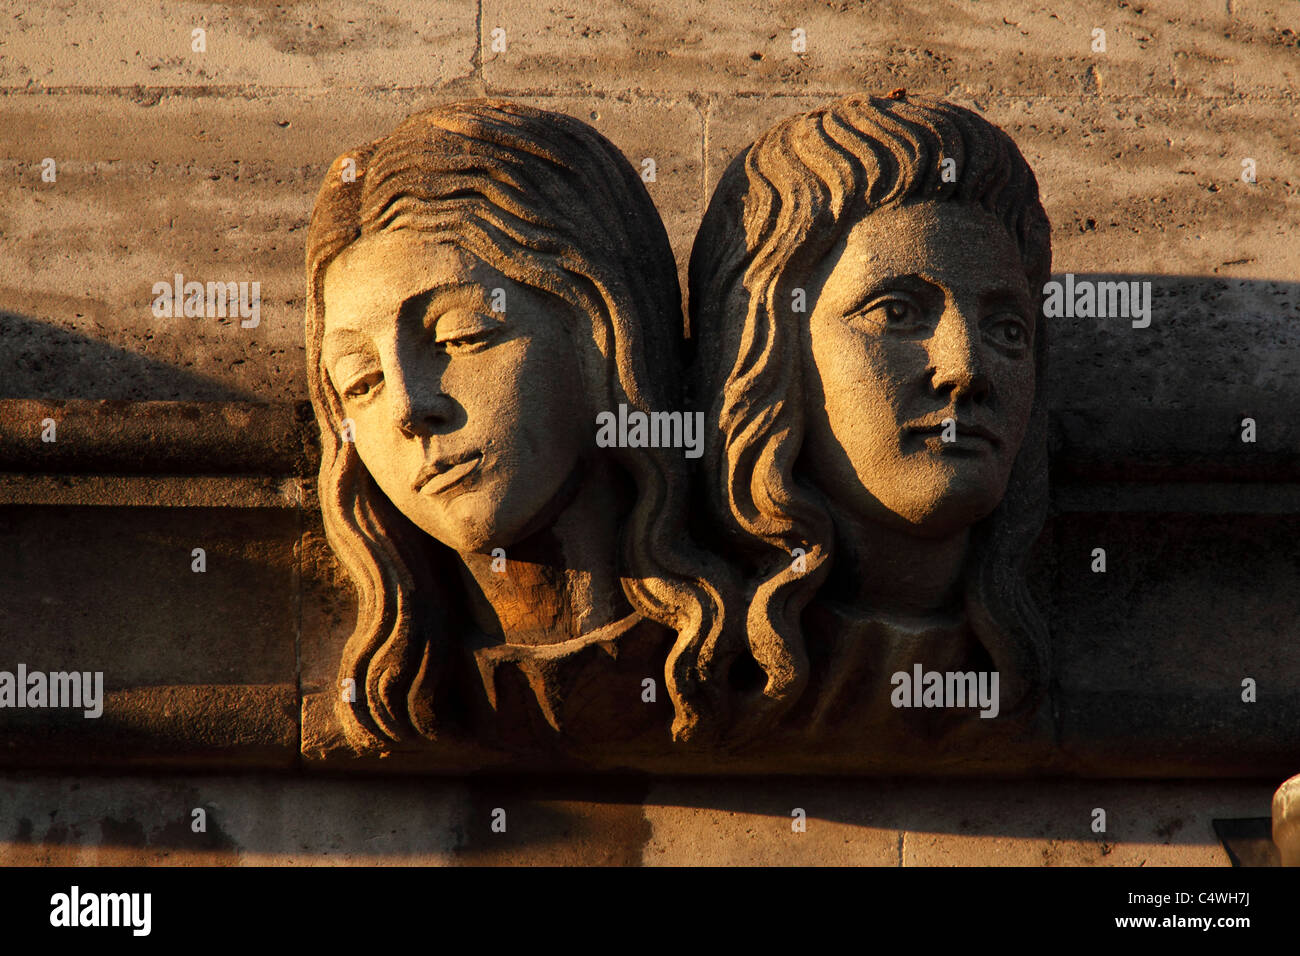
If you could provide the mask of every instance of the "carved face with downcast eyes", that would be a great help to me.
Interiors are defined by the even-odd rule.
[[[821,488],[843,512],[923,537],[946,537],[987,516],[1001,500],[1028,424],[1035,386],[1034,344],[1036,317],[1018,248],[1002,223],[979,206],[948,202],[922,202],[874,211],[856,223],[822,268],[823,283],[807,325],[804,367],[816,369],[803,455]]]
[[[325,321],[321,360],[353,426],[357,453],[380,488],[403,514],[429,535],[460,552],[506,547],[547,525],[560,510],[593,440],[579,366],[562,311],[570,305],[511,279],[452,243],[432,241],[406,230],[364,236],[327,266],[324,282]]]

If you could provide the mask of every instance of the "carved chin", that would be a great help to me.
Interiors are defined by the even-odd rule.
[[[954,467],[937,463],[936,467],[916,470],[906,481],[899,480],[876,495],[879,501],[905,524],[910,533],[925,537],[939,538],[954,534],[988,516],[995,509],[1005,493],[1007,477],[1000,468],[978,467]]]
[[[955,482],[939,494],[918,498],[903,504],[896,512],[909,523],[915,533],[921,536],[939,538],[954,534],[987,517],[996,508],[1004,493],[1004,486],[987,483]]]
[[[495,547],[506,547],[510,542],[510,515],[478,494],[464,494],[442,507],[435,509],[426,508],[419,525],[421,529],[444,545],[458,552],[488,552]]]
[[[443,528],[440,534],[434,535],[441,543],[460,553],[479,552],[490,552],[493,547],[498,546],[498,536],[491,527],[482,523],[472,522]]]

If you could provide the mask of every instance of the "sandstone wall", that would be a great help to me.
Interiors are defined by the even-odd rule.
[[[310,206],[330,161],[423,107],[458,98],[500,96],[571,114],[596,126],[634,161],[655,160],[654,196],[682,269],[710,192],[730,157],[776,120],[843,93],[904,88],[972,107],[1009,131],[1035,170],[1054,231],[1054,273],[1151,280],[1156,300],[1149,329],[1107,319],[1061,320],[1052,330],[1053,514],[1040,545],[1034,586],[1052,616],[1066,773],[1094,777],[1249,777],[1244,784],[1048,784],[1025,816],[1007,809],[1019,785],[953,802],[942,784],[914,784],[937,802],[913,819],[902,796],[882,796],[881,819],[838,810],[872,792],[865,784],[821,783],[813,796],[754,801],[740,781],[713,789],[658,782],[622,799],[594,785],[573,815],[586,839],[629,858],[747,860],[744,833],[789,830],[789,804],[823,815],[827,830],[871,848],[845,858],[867,863],[973,861],[976,835],[998,843],[989,859],[1047,861],[1050,846],[1085,844],[1070,861],[1136,862],[1150,843],[1150,862],[1227,862],[1207,821],[1217,817],[1267,817],[1270,791],[1300,763],[1300,385],[1300,130],[1295,122],[1300,61],[1300,7],[1282,2],[796,2],[555,3],[503,0],[325,4],[117,2],[6,6],[0,28],[0,665],[105,670],[110,702],[94,736],[80,718],[6,714],[0,860],[126,848],[151,859],[178,850],[283,859],[357,850],[426,785],[452,808],[428,823],[432,836],[384,851],[425,861],[470,845],[483,800],[450,783],[376,784],[375,819],[354,815],[365,785],[315,778],[303,758],[304,700],[331,692],[339,649],[352,624],[351,597],[321,537],[314,505],[314,422],[305,404],[302,261]],[[261,321],[154,317],[152,286],[179,273],[192,280],[261,283]],[[191,801],[222,803],[230,841],[207,849],[159,837]],[[67,796],[83,771],[156,773],[165,766],[209,773],[252,768],[280,774],[245,788],[242,777],[154,784],[143,778],[101,778],[84,799]],[[271,837],[240,817],[290,805],[332,822],[339,836],[297,839],[287,817]],[[1110,799],[1138,807],[1104,854],[1086,811]],[[75,807],[80,823],[55,834],[45,805]],[[1108,549],[1108,574],[1087,571],[1095,546]],[[1259,681],[1258,704],[1239,703],[1242,678]],[[60,423],[56,445],[39,441],[45,419]],[[191,572],[192,549],[205,549],[208,572]],[[1257,442],[1239,440],[1245,417],[1257,421]],[[194,29],[205,30],[206,52],[192,50]]]

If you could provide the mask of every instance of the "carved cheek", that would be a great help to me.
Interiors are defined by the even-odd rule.
[[[1020,429],[1027,422],[1035,388],[1035,371],[1031,356],[1020,359],[1000,358],[994,366],[997,374],[993,378],[993,396],[1001,409],[1001,413]]]
[[[528,340],[524,337],[516,337],[477,352],[454,354],[449,357],[442,378],[444,392],[463,405],[473,415],[474,408],[486,412],[520,400],[538,383],[529,381],[528,368]]]
[[[915,390],[915,386],[925,380],[930,363],[928,352],[923,342],[881,336],[875,339],[866,352],[867,364],[863,374],[871,379],[872,388],[877,402],[882,406],[881,410],[888,408],[896,418],[902,415],[904,400]]]
[[[418,459],[407,460],[413,457],[408,449],[412,441],[400,433],[395,424],[390,410],[388,394],[366,403],[354,403],[347,413],[353,423],[355,448],[363,466],[392,500],[400,501],[409,494],[409,485],[419,464]]]
[[[1036,388],[1036,370],[1031,356],[1015,372],[1014,388],[1015,392],[1014,405],[1018,439],[1016,443],[1017,450],[1027,428]]]

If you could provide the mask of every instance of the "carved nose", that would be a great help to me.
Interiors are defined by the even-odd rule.
[[[950,391],[955,400],[969,399],[980,403],[988,396],[990,385],[986,367],[979,343],[979,333],[977,324],[958,310],[949,308],[943,316],[930,343],[931,365],[930,372],[932,385],[936,392]]]
[[[433,381],[423,381],[411,382],[399,373],[389,380],[389,395],[392,418],[399,431],[407,437],[432,434],[449,420],[452,407],[451,398],[441,391],[440,383]]]

